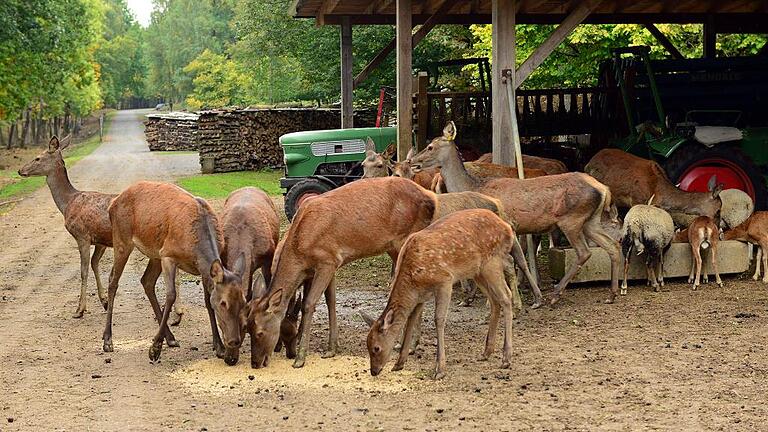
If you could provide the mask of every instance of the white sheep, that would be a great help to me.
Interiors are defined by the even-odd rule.
[[[652,197],[648,205],[636,205],[631,208],[626,215],[622,229],[621,247],[624,258],[624,278],[621,289],[621,295],[627,295],[627,276],[631,253],[635,250],[637,255],[646,253],[646,267],[648,274],[648,280],[655,291],[659,291],[659,285],[663,286],[663,256],[670,246],[675,233],[675,227],[671,215],[662,209],[651,205]]]
[[[738,226],[749,218],[754,211],[754,203],[750,196],[745,192],[739,189],[727,189],[722,191],[719,195],[722,201],[721,216],[721,228],[726,229],[732,229]]]

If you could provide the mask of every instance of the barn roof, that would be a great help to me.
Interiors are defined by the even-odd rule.
[[[583,23],[712,23],[717,33],[768,33],[768,1],[764,0],[603,0]],[[349,17],[351,24],[395,24],[395,0],[295,0],[288,13],[297,18],[316,18],[320,24],[339,24],[342,17]],[[519,0],[516,21],[521,24],[558,24],[583,0]],[[439,17],[439,24],[491,23],[491,0],[455,1],[448,12]],[[442,6],[445,0],[412,0],[413,24],[423,23]]]

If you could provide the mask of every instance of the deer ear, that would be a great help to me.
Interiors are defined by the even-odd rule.
[[[50,139],[49,144],[48,153],[54,153],[55,151],[60,149],[60,144],[59,140],[57,136],[54,136]]]
[[[210,275],[214,282],[218,284],[222,283],[224,279],[224,269],[222,265],[220,260],[216,259],[212,264],[210,270]]]
[[[613,221],[618,221],[618,210],[616,205],[615,204],[611,204],[609,210],[609,218]]]
[[[383,155],[385,159],[391,159],[396,153],[396,147],[394,143],[392,143],[388,145],[388,146],[385,150]]]
[[[240,277],[242,278],[244,276],[245,268],[245,256],[244,252],[241,252],[238,257],[234,264],[232,269],[231,270]]]
[[[375,144],[371,137],[367,137],[367,139],[365,147],[366,157],[373,157],[376,153],[376,149]]]
[[[451,121],[444,127],[443,132],[443,136],[445,139],[453,141],[455,138],[457,134],[455,123]]]
[[[59,149],[62,150],[68,148],[72,141],[72,134],[70,133],[62,139],[60,141],[60,145]]]
[[[723,183],[719,183],[712,191],[712,197],[714,198],[718,198],[720,193],[722,192],[724,188],[724,184]]]
[[[281,289],[269,294],[267,301],[267,312],[275,312],[280,305],[282,300],[282,291]]]
[[[381,328],[382,331],[385,331],[391,327],[394,322],[394,311],[390,308],[384,316],[383,321]]]
[[[411,160],[414,155],[414,147],[411,147],[408,152],[406,158],[406,160]]]
[[[712,175],[709,179],[707,185],[707,190],[711,192],[713,192],[715,189],[717,185],[717,179],[716,175]]]
[[[359,314],[363,320],[369,327],[372,326],[375,321],[375,319],[365,312],[363,311],[358,311]]]

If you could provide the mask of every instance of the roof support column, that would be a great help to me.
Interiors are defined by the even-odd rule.
[[[396,41],[397,49],[396,53],[397,119],[397,159],[403,161],[413,144],[412,133],[413,108],[412,101],[412,0],[396,0]]]
[[[353,128],[353,80],[352,73],[353,66],[352,43],[352,28],[349,17],[342,17],[340,29],[341,81],[341,129]]]
[[[716,39],[717,35],[714,23],[713,17],[710,15],[704,23],[703,28],[703,54],[704,58],[716,58]]]
[[[492,0],[492,71],[491,75],[492,123],[492,140],[493,162],[499,164],[510,166],[514,165],[514,153],[512,145],[512,130],[510,120],[510,106],[502,79],[502,74],[505,69],[515,70],[515,22],[516,0]]]

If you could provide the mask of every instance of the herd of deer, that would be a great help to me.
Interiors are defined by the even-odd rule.
[[[349,262],[387,252],[393,263],[387,306],[376,320],[363,314],[370,327],[367,342],[372,376],[380,373],[398,341],[401,349],[393,370],[401,369],[418,337],[424,303],[434,298],[437,339],[436,379],[444,376],[446,365],[444,331],[454,283],[473,279],[490,302],[490,318],[483,359],[493,354],[500,312],[504,315],[503,369],[510,366],[512,350],[512,320],[521,303],[514,266],[524,273],[533,291],[533,308],[542,305],[542,293],[529,271],[517,234],[541,235],[561,231],[578,256],[555,287],[549,303],[556,304],[571,279],[591,256],[589,242],[607,251],[611,261],[610,292],[606,302],[614,302],[619,292],[618,280],[622,257],[619,235],[629,236],[626,225],[622,233],[605,228],[617,224],[616,206],[626,209],[652,200],[656,209],[699,217],[685,234],[697,250],[705,244],[714,250],[719,237],[721,202],[717,186],[709,193],[690,193],[674,188],[657,164],[616,150],[602,150],[587,164],[586,173],[569,172],[560,161],[525,156],[526,180],[517,179],[517,170],[483,161],[463,163],[455,144],[456,128],[452,122],[425,149],[393,165],[390,150],[379,154],[369,147],[363,166],[366,178],[303,201],[284,237],[280,240],[278,211],[264,191],[250,187],[232,192],[218,216],[205,200],[193,196],[175,185],[143,181],[133,184],[118,195],[79,191],[70,184],[60,151],[67,145],[52,137],[48,148],[19,171],[20,176],[45,175],[55,202],[65,219],[65,226],[77,242],[81,259],[81,294],[75,317],[84,316],[90,247],[95,246],[91,260],[100,299],[108,314],[102,342],[104,351],[113,351],[112,324],[115,297],[122,272],[134,247],[150,258],[141,281],[160,327],[149,350],[150,360],[159,360],[164,340],[170,348],[178,346],[168,322],[177,299],[175,278],[179,269],[202,278],[215,353],[229,365],[236,365],[246,332],[251,337],[251,367],[267,367],[271,354],[284,348],[296,367],[305,365],[315,305],[324,295],[329,314],[328,357],[336,354],[338,334],[334,273]],[[768,275],[768,215],[759,211],[724,236],[757,244],[762,248],[762,262]],[[108,247],[114,248],[114,262],[105,294],[99,275],[99,261]],[[159,304],[154,288],[162,272],[167,290],[163,308]],[[265,284],[255,283],[253,275],[260,268]]]

